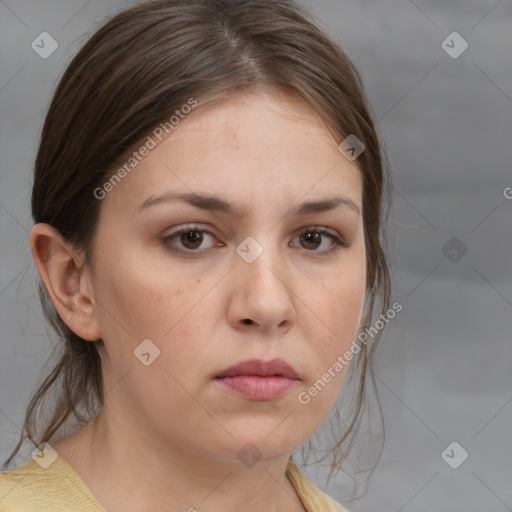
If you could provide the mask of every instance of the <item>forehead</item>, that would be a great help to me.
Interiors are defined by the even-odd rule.
[[[246,94],[201,105],[184,117],[168,136],[146,155],[132,172],[107,195],[107,202],[128,213],[150,197],[167,192],[200,193],[208,192],[245,206],[251,204],[256,208],[258,203],[269,201],[291,204],[301,199],[313,199],[319,195],[342,193],[361,206],[362,183],[361,174],[355,162],[350,162],[338,149],[339,141],[334,140],[323,121],[304,101],[294,94],[281,91]]]

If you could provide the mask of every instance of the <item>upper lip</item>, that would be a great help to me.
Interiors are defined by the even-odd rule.
[[[254,359],[243,361],[220,372],[216,377],[230,377],[240,375],[269,376],[281,376],[293,379],[298,379],[298,373],[287,362],[278,358],[268,361]]]

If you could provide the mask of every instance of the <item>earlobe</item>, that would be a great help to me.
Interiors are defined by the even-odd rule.
[[[38,223],[32,229],[30,235],[30,245],[32,254],[43,282],[54,305],[62,319],[74,333],[86,340],[93,341],[100,339],[101,335],[97,322],[95,311],[96,305],[92,291],[88,270],[80,268],[83,257],[71,244],[63,238],[57,230],[48,224]]]

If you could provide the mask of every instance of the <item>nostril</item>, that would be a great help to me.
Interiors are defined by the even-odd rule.
[[[249,319],[246,319],[243,321],[244,323],[249,325],[253,323],[253,321]]]

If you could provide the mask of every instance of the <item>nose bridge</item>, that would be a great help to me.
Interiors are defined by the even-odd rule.
[[[287,277],[282,252],[276,240],[276,230],[271,230],[266,232],[261,231],[253,236],[249,236],[238,245],[237,250],[237,254],[241,261],[238,262],[242,270],[241,271],[244,276],[244,284],[248,285],[253,292],[261,294],[265,301],[277,302],[287,298],[282,294],[290,293],[286,285]]]
[[[287,260],[287,253],[284,246],[284,240],[279,230],[269,228],[267,223],[263,222],[256,228],[252,227],[247,233],[246,238],[241,241],[236,248],[232,286],[232,299],[228,314],[231,322],[238,327],[257,326],[270,336],[275,329],[291,329],[296,320],[295,302],[292,291],[293,287],[291,282],[293,269]]]

